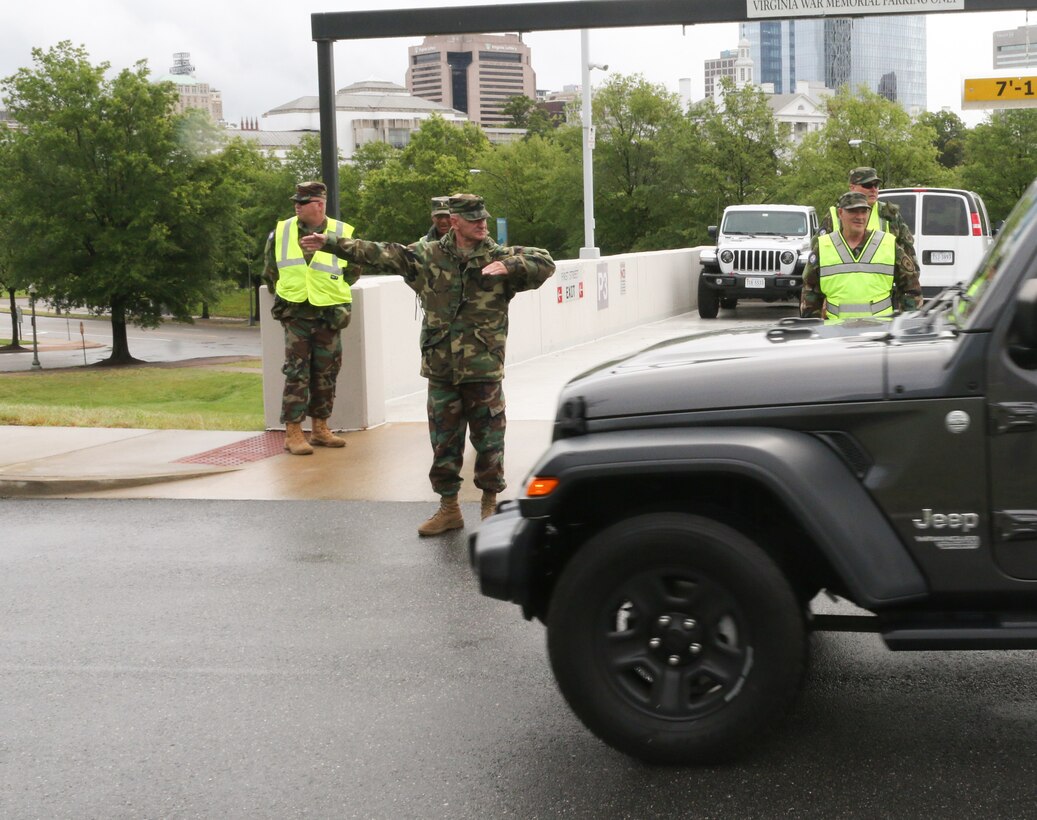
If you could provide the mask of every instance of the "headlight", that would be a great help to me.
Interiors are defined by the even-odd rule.
[[[725,264],[729,264],[733,261],[734,257],[733,252],[729,250],[723,250],[719,255],[721,261]]]
[[[780,256],[780,261],[782,265],[790,265],[795,261],[796,257],[794,253],[790,251],[783,251]]]

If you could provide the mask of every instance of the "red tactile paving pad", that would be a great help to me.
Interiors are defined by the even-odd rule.
[[[284,452],[285,431],[269,431],[260,435],[194,455],[178,459],[178,463],[206,464],[216,466],[234,466],[264,459]]]

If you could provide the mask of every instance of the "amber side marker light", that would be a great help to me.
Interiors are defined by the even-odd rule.
[[[536,477],[531,479],[527,486],[526,493],[527,497],[539,497],[548,495],[554,491],[560,482],[555,478]]]

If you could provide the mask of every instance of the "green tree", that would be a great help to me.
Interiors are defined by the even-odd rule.
[[[301,137],[300,141],[286,152],[282,165],[287,177],[295,182],[301,182],[311,180],[321,180],[323,176],[320,137],[314,134],[306,134]]]
[[[383,168],[392,161],[399,159],[401,151],[385,142],[373,141],[362,145],[356,149],[352,158],[351,167],[357,169],[362,175]]]
[[[678,126],[682,118],[679,98],[660,85],[651,84],[641,75],[611,75],[593,98],[593,121],[596,133],[594,159],[595,205],[595,239],[603,253],[614,254],[642,247],[642,239],[650,230],[651,201],[657,185],[664,182],[659,150],[663,135],[670,129]]]
[[[1006,109],[992,112],[985,121],[971,129],[966,140],[966,162],[961,174],[964,186],[981,194],[985,201],[991,218],[996,221],[1005,218],[1037,175],[1037,109]]]
[[[580,213],[579,200],[572,196],[572,190],[579,190],[579,168],[574,168],[570,155],[559,142],[533,134],[528,139],[501,145],[487,151],[480,159],[478,165],[485,173],[475,175],[467,187],[472,192],[484,196],[488,209],[494,217],[508,217],[508,244],[543,247],[556,255],[567,246],[571,229],[576,227],[571,215]]]
[[[919,125],[931,127],[935,132],[936,136],[937,160],[944,168],[951,169],[959,167],[964,161],[965,140],[968,130],[960,117],[952,111],[929,112],[925,111],[916,119]]]
[[[513,128],[526,128],[528,124],[530,115],[536,108],[535,101],[523,95],[516,95],[508,98],[502,108],[502,114],[509,118],[506,127]]]
[[[725,205],[766,202],[773,201],[784,166],[782,158],[789,144],[786,130],[775,121],[766,97],[755,85],[736,89],[730,78],[723,78],[720,105],[710,100],[700,104],[689,116],[700,121],[701,135],[707,147],[696,168],[701,180],[698,186],[706,196],[713,196]]]
[[[429,201],[434,196],[445,195],[464,189],[470,178],[469,170],[490,146],[483,132],[473,122],[455,126],[436,115],[426,120],[398,156],[389,160],[383,166],[364,174],[357,221],[350,219],[364,237],[382,241],[413,242],[429,229]]]
[[[806,135],[796,147],[791,164],[792,172],[783,176],[779,188],[779,196],[782,201],[815,206],[820,212],[828,209],[847,188],[849,170],[858,166],[874,166],[883,180],[883,188],[913,185],[938,186],[952,184],[956,175],[937,162],[936,134],[932,127],[922,123],[914,123],[901,106],[863,87],[853,93],[845,86],[825,102],[829,119],[822,128]],[[849,140],[861,140],[859,145],[851,146]]]
[[[190,322],[192,307],[213,297],[215,267],[221,266],[228,235],[237,247],[237,216],[232,204],[239,200],[232,181],[215,177],[210,165],[199,162],[193,119],[173,116],[174,86],[149,82],[144,61],[106,80],[109,64],[91,65],[84,49],[65,40],[49,50],[33,49],[33,67],[21,69],[0,83],[8,110],[21,127],[2,134],[8,143],[0,154],[3,199],[9,204],[8,236],[26,239],[40,233],[41,197],[55,204],[53,238],[44,254],[32,241],[10,241],[9,252],[16,269],[30,270],[41,295],[59,304],[109,312],[114,336],[109,364],[131,363],[126,326],[157,327],[165,313]]]

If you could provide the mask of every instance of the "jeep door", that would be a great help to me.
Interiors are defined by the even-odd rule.
[[[1023,349],[1014,337],[1011,326],[1014,312],[1012,299],[1007,299],[990,344],[987,357],[988,409],[988,434],[991,504],[991,527],[995,561],[1007,575],[1022,579],[1037,579],[1037,351]]]

